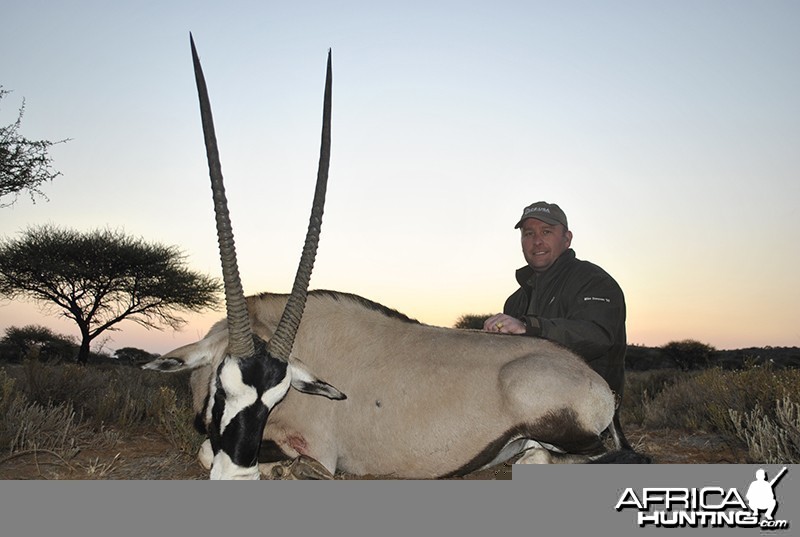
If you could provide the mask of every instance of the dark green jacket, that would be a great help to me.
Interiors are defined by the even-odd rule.
[[[590,366],[604,377],[612,389],[621,397],[624,383],[624,360],[626,349],[626,310],[623,292],[614,279],[600,267],[589,262],[577,259],[574,251],[568,248],[548,270],[540,274],[535,273],[528,265],[517,271],[516,276],[521,288],[508,298],[504,306],[504,313],[524,321],[527,329],[526,335],[537,336],[562,344],[584,358]]]

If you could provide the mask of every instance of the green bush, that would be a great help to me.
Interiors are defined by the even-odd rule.
[[[730,415],[740,440],[747,444],[750,456],[756,461],[772,464],[795,464],[800,463],[800,404],[787,395],[775,405],[774,416],[758,405],[750,412],[745,413],[731,410]]]
[[[139,427],[148,427],[161,433],[178,449],[184,452],[195,453],[203,439],[193,429],[193,414],[187,374],[166,374],[116,366],[98,366],[88,367],[71,364],[56,366],[27,359],[22,366],[16,366],[16,376],[12,376],[4,369],[0,368],[0,450],[13,451],[32,449],[45,449],[58,452],[66,460],[75,449],[100,442],[113,443],[118,436],[118,431]]]
[[[492,315],[488,314],[480,315],[476,314],[466,314],[459,317],[455,323],[453,328],[462,329],[474,329],[479,330],[483,329],[484,322]]]
[[[141,349],[130,347],[125,347],[119,349],[114,352],[114,356],[118,360],[120,364],[138,366],[149,362],[158,357],[159,356]]]
[[[193,455],[197,453],[204,439],[198,434],[193,425],[194,413],[187,399],[180,400],[173,388],[161,386],[156,399],[158,426],[159,432],[170,441],[173,446],[181,452]]]
[[[11,408],[20,397],[15,387],[15,379],[11,378],[4,369],[0,369],[0,453],[9,447],[15,434],[12,430],[13,426],[8,422],[7,417]]]
[[[6,329],[5,335],[0,341],[0,358],[7,361],[20,362],[26,359],[59,362],[72,360],[77,354],[78,346],[73,338],[57,334],[48,328],[36,325],[29,325],[21,328],[12,326]]]
[[[662,352],[676,363],[678,367],[685,371],[696,369],[700,369],[708,366],[712,355],[716,350],[714,347],[694,340],[683,340],[668,343],[661,348]]]
[[[775,371],[768,367],[755,367],[739,371],[727,371],[715,368],[686,374],[668,387],[643,402],[645,418],[643,424],[651,428],[681,428],[717,432],[728,438],[740,441],[736,425],[731,417],[731,411],[745,416],[760,407],[769,419],[777,420],[776,411],[777,403],[787,397],[796,397],[800,392],[800,370],[792,369]]]
[[[29,403],[17,398],[10,406],[3,420],[4,438],[7,443],[8,451],[13,453],[21,451],[40,450],[52,451],[65,460],[71,458],[85,445],[89,444],[94,434],[75,412],[69,403],[61,403],[56,405],[44,406],[37,403]]]
[[[643,425],[645,421],[645,410],[652,399],[670,386],[685,377],[686,373],[673,369],[658,369],[647,371],[635,371],[626,373],[624,394],[621,406],[621,420],[625,423]]]

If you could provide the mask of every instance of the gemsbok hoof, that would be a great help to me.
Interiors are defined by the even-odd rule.
[[[333,476],[321,463],[310,457],[301,455],[291,461],[286,461],[276,464],[271,470],[272,479],[281,480],[332,480]]]

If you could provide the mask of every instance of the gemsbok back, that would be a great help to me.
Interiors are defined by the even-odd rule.
[[[516,462],[649,462],[631,449],[614,420],[615,396],[602,377],[570,350],[542,339],[445,328],[424,325],[391,309],[352,294],[322,290],[307,292],[320,232],[330,156],[332,61],[329,51],[324,100],[322,138],[317,183],[306,240],[291,295],[267,294],[245,297],[240,282],[208,95],[193,40],[192,50],[216,214],[228,318],[216,324],[202,340],[169,352],[144,367],[167,372],[193,369],[191,383],[197,428],[209,436],[198,454],[213,479],[256,479],[260,477],[331,477],[335,472],[399,478],[428,478],[458,476],[521,456]],[[607,448],[602,436],[607,430],[615,446]]]

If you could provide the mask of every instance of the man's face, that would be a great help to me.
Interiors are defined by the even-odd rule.
[[[570,247],[572,237],[572,233],[559,224],[552,225],[534,218],[527,218],[521,226],[521,243],[524,257],[530,267],[536,272],[544,272],[553,264],[560,255]]]

